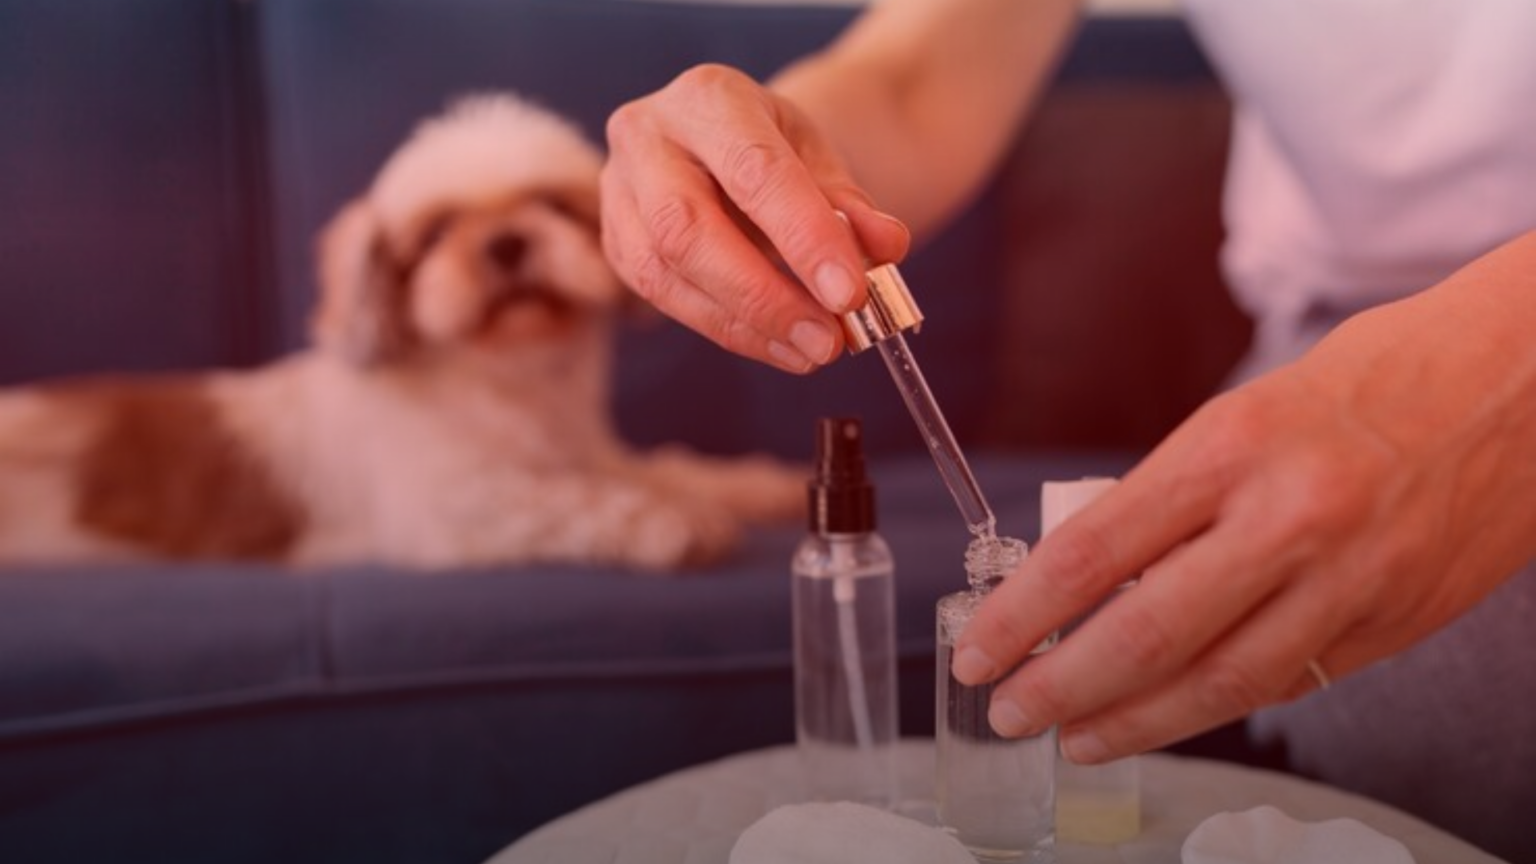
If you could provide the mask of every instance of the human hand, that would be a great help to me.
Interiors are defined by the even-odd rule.
[[[1156,748],[1314,689],[1323,683],[1307,671],[1313,660],[1336,679],[1413,644],[1467,610],[1536,553],[1536,455],[1535,355],[1521,326],[1475,326],[1466,310],[1435,301],[1413,311],[1386,307],[1348,322],[1302,361],[1207,403],[1111,491],[1051,533],[981,608],[958,641],[953,672],[970,685],[1001,678],[1049,633],[1090,608],[1127,578],[1142,573],[1141,583],[1118,596],[1054,649],[1031,660],[997,686],[989,718],[1001,735],[1028,735],[1060,724],[1063,750],[1071,761],[1093,763]],[[1440,340],[1417,340],[1415,320],[1436,318]],[[1454,318],[1466,341],[1447,346],[1445,323]]]
[[[603,239],[606,254],[622,279],[659,309],[729,350],[801,374],[834,360],[842,346],[842,331],[832,313],[858,308],[864,301],[864,262],[894,262],[905,256],[911,238],[903,224],[879,211],[851,178],[841,158],[793,104],[739,72],[716,64],[689,69],[660,91],[622,106],[610,118],[607,130],[610,156],[601,178]]]

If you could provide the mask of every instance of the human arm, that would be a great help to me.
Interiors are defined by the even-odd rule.
[[[789,67],[765,87],[726,67],[707,65],[686,71],[662,90],[621,107],[608,122],[610,157],[603,173],[603,238],[608,257],[624,280],[662,310],[732,351],[799,373],[834,360],[843,339],[832,314],[862,305],[864,260],[893,261],[905,256],[910,239],[902,219],[924,232],[932,230],[967,200],[995,166],[1034,93],[1039,90],[1076,14],[1077,0],[886,0],[875,3],[828,48]]]
[[[1144,577],[1054,649],[1019,669],[998,687],[990,718],[1000,732],[1015,736],[1060,723],[1063,749],[1075,761],[1096,762],[1170,743],[1315,688],[1306,663],[1316,661],[1335,679],[1406,648],[1467,611],[1536,554],[1536,231],[1512,241],[1422,293],[1351,318],[1299,361],[1209,402],[1102,498],[1054,531],[984,605],[957,644],[955,675],[969,684],[997,678],[1045,636],[1135,573]]]

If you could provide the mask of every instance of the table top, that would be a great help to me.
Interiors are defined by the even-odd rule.
[[[623,864],[725,864],[740,833],[777,806],[800,801],[800,765],[793,745],[747,752],[670,774],[594,803],[541,827],[494,856],[486,864],[584,864],[589,861]],[[1142,832],[1134,841],[1113,848],[1057,844],[1060,864],[1178,864],[1184,839],[1200,822],[1216,814],[1270,804],[1304,823],[1350,817],[1402,842],[1421,864],[1501,864],[1498,859],[1426,823],[1376,801],[1287,774],[1224,762],[1161,754],[1141,756]],[[932,740],[902,740],[898,750],[899,790],[910,806],[919,808],[932,797],[934,750]]]

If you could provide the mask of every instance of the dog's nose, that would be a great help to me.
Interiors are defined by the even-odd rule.
[[[509,272],[518,268],[526,254],[528,242],[525,237],[515,234],[496,234],[486,243],[485,252],[489,260],[499,268]]]

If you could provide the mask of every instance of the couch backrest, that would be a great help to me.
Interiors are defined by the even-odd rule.
[[[257,242],[264,217],[254,196],[261,182],[249,71],[248,4],[199,0],[70,0],[4,0],[0,10],[0,383],[112,369],[156,369],[244,363],[261,354],[262,263]]]
[[[0,95],[15,105],[0,141],[0,382],[91,371],[247,364],[301,345],[313,292],[313,237],[338,206],[357,193],[416,123],[461,93],[510,87],[573,117],[598,141],[611,108],[663,84],[689,64],[718,60],[762,75],[831,38],[853,13],[845,7],[637,2],[633,0],[217,0],[141,0],[129,8],[102,0],[7,0],[0,4]],[[996,446],[1142,443],[1187,409],[1190,398],[1129,400],[1115,391],[1208,390],[1232,352],[1225,342],[1185,366],[1190,320],[1184,310],[1147,321],[1161,299],[1132,304],[1137,324],[1173,328],[1126,364],[1083,365],[1072,327],[1096,317],[1109,283],[1154,273],[1160,289],[1224,303],[1215,275],[1216,189],[1224,147],[1224,102],[1203,58],[1177,20],[1093,20],[1085,28],[1008,172],[957,224],[903,266],[929,318],[911,344],[959,437]],[[615,390],[620,428],[638,444],[679,439],[719,453],[759,448],[804,457],[816,415],[851,413],[865,417],[875,452],[921,448],[920,440],[877,356],[854,357],[808,379],[788,376],[725,354],[677,325],[663,323],[624,334]],[[1199,180],[1169,209],[1149,192],[1139,160],[1151,152],[1156,173],[1176,162]],[[1160,146],[1127,139],[1083,147],[1083,135],[1142,136],[1151,128]],[[1177,215],[1143,233],[1136,214],[1159,206]],[[1200,119],[1164,110],[1170,98]],[[1169,368],[1194,385],[1156,378]],[[1100,181],[1106,165],[1126,168]]]

